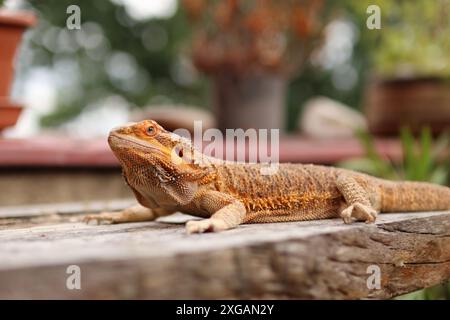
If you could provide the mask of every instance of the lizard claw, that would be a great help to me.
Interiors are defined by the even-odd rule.
[[[113,218],[111,213],[107,212],[103,212],[103,213],[85,216],[81,221],[89,225],[98,225],[113,224],[114,222],[114,218]]]
[[[188,234],[197,233],[212,232],[216,232],[226,230],[227,228],[226,224],[222,220],[216,219],[203,219],[205,220],[200,220],[188,221],[186,224],[186,230]]]
[[[374,223],[378,214],[376,210],[368,206],[364,205],[360,203],[354,203],[342,211],[340,215],[344,222],[344,223],[348,224],[352,223],[354,219],[358,221],[363,221],[367,223]]]

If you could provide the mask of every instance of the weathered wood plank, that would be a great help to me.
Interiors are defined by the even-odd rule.
[[[14,227],[0,231],[0,298],[148,298],[152,299],[205,298],[329,298],[334,299],[387,298],[439,283],[450,278],[450,212],[429,213],[391,214],[381,215],[376,225],[355,224],[343,225],[340,219],[305,222],[247,225],[225,232],[216,234],[186,235],[182,223],[191,217],[179,215],[161,221],[107,226],[88,226],[74,221],[49,225],[38,225],[30,228]],[[77,264],[81,269],[81,290],[66,289],[67,266]],[[381,269],[381,289],[367,289],[367,267],[375,264]]]
[[[0,219],[5,218],[23,218],[37,216],[53,215],[57,214],[61,215],[68,214],[72,214],[88,212],[98,212],[112,210],[112,211],[121,210],[137,203],[135,199],[129,199],[94,201],[48,204],[33,205],[13,206],[4,206],[0,207]]]

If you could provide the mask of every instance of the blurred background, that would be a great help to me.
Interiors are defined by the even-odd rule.
[[[349,0],[339,2],[320,0],[290,1],[213,1],[191,0],[138,1],[128,0],[98,1],[14,1],[6,1],[5,5],[34,11],[38,17],[38,24],[26,33],[17,62],[12,96],[26,106],[18,125],[4,134],[14,137],[24,137],[49,129],[77,136],[92,136],[106,134],[111,127],[127,120],[132,112],[143,109],[186,106],[217,114],[218,125],[225,127],[279,127],[291,132],[301,129],[301,117],[309,98],[324,96],[343,103],[350,108],[362,111],[369,116],[374,133],[393,134],[403,119],[413,125],[430,124],[438,130],[449,122],[448,100],[442,101],[440,106],[408,106],[411,110],[392,101],[388,106],[374,106],[397,86],[400,93],[393,98],[403,101],[409,90],[417,96],[416,87],[423,91],[437,85],[432,82],[449,78],[450,70],[449,3],[445,0],[430,2],[425,0],[407,1],[375,1],[382,10],[382,30],[369,30],[365,24],[370,15],[365,9],[374,2]],[[73,3],[81,8],[81,30],[67,30],[66,22],[70,15],[65,11]],[[227,116],[230,112],[257,115],[256,119],[239,121],[239,114]],[[383,124],[384,117],[395,118]],[[386,86],[373,88],[370,84]]]
[[[0,85],[0,145],[1,187],[10,190],[0,197],[2,205],[16,205],[125,197],[130,195],[121,181],[117,164],[109,151],[104,138],[112,127],[128,122],[148,118],[155,119],[168,129],[191,128],[194,120],[202,120],[204,128],[277,128],[281,130],[280,161],[324,163],[346,167],[390,179],[407,179],[449,184],[450,71],[450,0],[380,1],[356,0],[289,0],[285,1],[265,0],[172,0],[150,1],[128,0],[81,1],[63,0],[7,0],[0,3],[10,16],[0,16],[0,74],[5,75]],[[450,297],[449,287],[443,286],[414,294],[410,297]],[[66,12],[72,4],[80,8],[80,27],[71,31],[66,24],[73,12]],[[30,179],[46,191],[24,195],[21,191]],[[369,28],[376,20],[376,11],[367,10],[374,3],[381,9],[380,29]],[[107,193],[98,193],[98,174],[111,186]]]

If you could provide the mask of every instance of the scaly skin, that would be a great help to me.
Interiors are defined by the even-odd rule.
[[[186,225],[187,233],[199,233],[209,231],[219,231],[233,228],[242,223],[251,223],[297,221],[341,217],[346,224],[355,221],[374,222],[379,212],[429,211],[450,209],[450,188],[426,183],[412,182],[391,182],[348,170],[322,166],[293,164],[280,164],[277,172],[272,175],[264,175],[260,173],[261,164],[249,164],[225,161],[205,156],[193,148],[190,142],[165,130],[154,121],[149,120],[112,130],[108,140],[111,148],[121,163],[125,180],[134,193],[139,205],[117,212],[88,216],[84,219],[89,223],[116,223],[152,220],[178,211],[205,218],[199,221],[189,221]]]

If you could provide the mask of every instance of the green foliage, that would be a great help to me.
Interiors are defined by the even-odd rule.
[[[73,79],[73,83],[66,87],[57,87],[57,97],[55,109],[42,117],[41,124],[45,126],[58,126],[75,117],[87,108],[95,107],[98,102],[110,96],[120,96],[132,107],[139,107],[161,103],[178,103],[207,107],[211,102],[207,79],[194,71],[179,67],[190,65],[192,32],[192,28],[179,2],[177,11],[173,17],[135,21],[118,1],[58,0],[39,1],[35,0],[25,0],[26,6],[36,11],[39,16],[39,25],[29,33],[29,44],[26,50],[27,58],[19,60],[24,74],[31,69],[44,67],[54,70],[65,65],[75,66],[76,74],[71,69],[62,76],[68,79]],[[332,78],[334,70],[326,70],[306,65],[302,72],[294,76],[288,90],[286,119],[289,131],[295,129],[298,116],[305,101],[316,95],[324,95],[355,107],[359,106],[361,100],[367,66],[368,51],[357,43],[349,63],[356,71],[358,80],[353,88],[342,90],[337,88]],[[118,53],[123,54],[134,62],[138,72],[137,77],[127,80],[112,78],[106,67],[111,56]],[[82,29],[69,31],[65,27],[67,17],[66,8],[72,4],[78,5],[81,10]],[[79,40],[85,37],[84,31],[89,31],[92,26],[94,31],[100,27],[103,40],[98,47],[90,48],[79,44]],[[156,41],[158,37],[166,43],[158,48],[146,46],[143,40]],[[184,79],[191,77],[189,81],[179,81],[175,74],[181,74]]]
[[[448,61],[448,53],[450,49],[450,18],[450,0],[431,1],[427,0],[348,0],[347,4],[349,9],[353,14],[362,33],[362,40],[369,46],[373,48],[373,60],[375,71],[383,77],[394,77],[403,75],[425,77],[436,76],[445,78],[450,77],[450,65]],[[376,4],[381,8],[381,30],[369,30],[366,26],[367,15],[366,10],[367,6]]]
[[[400,134],[403,157],[402,163],[396,165],[377,152],[373,137],[368,132],[358,132],[357,135],[364,148],[366,156],[362,158],[346,160],[338,164],[340,166],[359,171],[365,172],[369,174],[387,179],[396,180],[426,181],[444,185],[448,182],[450,166],[449,162],[450,134],[444,133],[433,142],[433,139],[429,128],[424,128],[421,132],[419,139],[416,140],[408,128],[402,128]]]
[[[432,287],[406,294],[395,298],[397,300],[450,300],[450,283],[447,284],[443,284],[437,285]]]
[[[36,0],[27,0],[26,4],[39,14],[39,25],[29,33],[30,41],[27,50],[27,59],[22,59],[22,70],[26,71],[36,67],[41,67],[58,72],[60,77],[66,78],[71,84],[65,87],[57,85],[57,107],[42,118],[41,124],[45,126],[57,126],[76,116],[88,107],[94,107],[110,96],[121,97],[130,107],[141,107],[161,103],[179,103],[205,106],[207,99],[205,81],[189,68],[189,57],[190,27],[182,10],[178,9],[172,18],[153,18],[145,20],[136,20],[131,17],[124,6],[117,1],[59,0],[40,1]],[[81,10],[81,30],[67,30],[65,21],[69,16],[66,12],[67,6],[77,4]]]
[[[24,0],[25,4],[38,12],[40,24],[29,34],[31,47],[27,52],[27,58],[20,60],[24,72],[35,67],[57,68],[67,62],[74,63],[79,71],[79,76],[67,72],[67,78],[78,79],[71,87],[58,88],[56,108],[43,118],[42,123],[47,126],[56,126],[76,116],[88,107],[95,106],[98,101],[109,96],[120,96],[131,106],[140,107],[160,103],[180,103],[206,107],[211,103],[207,80],[196,73],[179,67],[190,64],[192,28],[180,3],[174,16],[164,19],[152,19],[137,21],[130,17],[120,1],[56,0],[41,1],[37,0]],[[448,20],[434,19],[440,7],[428,0],[408,1],[382,0],[378,1],[360,0],[347,0],[342,2],[326,1],[342,8],[343,15],[355,23],[357,35],[351,55],[344,65],[355,74],[354,86],[345,90],[335,85],[347,77],[331,69],[306,64],[299,74],[293,75],[287,92],[286,121],[289,130],[294,130],[303,105],[309,98],[319,95],[324,95],[353,107],[360,107],[366,81],[372,61],[376,71],[388,74],[403,61],[408,65],[419,66],[420,73],[428,74],[443,64],[442,57],[447,58],[446,52],[450,52],[448,45]],[[87,48],[76,44],[84,30],[67,31],[65,27],[67,16],[66,7],[74,3],[81,8],[82,22],[86,26],[100,26],[105,42],[97,48]],[[111,54],[124,54],[134,62],[138,71],[136,78],[129,80],[111,78],[106,68]],[[367,30],[366,23],[367,16],[366,9],[369,4],[379,4],[382,10],[382,30]],[[165,41],[165,45],[149,50],[142,39],[152,42],[159,37]],[[443,16],[449,9],[445,6],[450,0],[440,0],[444,7]],[[191,77],[189,81],[180,81],[175,74],[181,74],[184,79]],[[425,15],[414,17],[417,11]],[[450,67],[445,59],[446,68]]]

